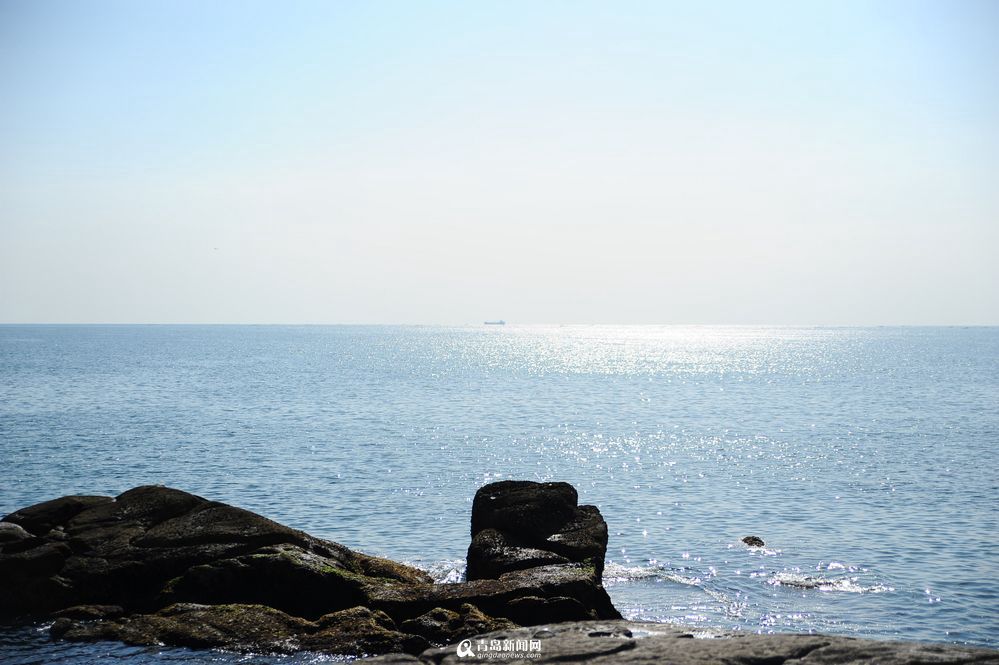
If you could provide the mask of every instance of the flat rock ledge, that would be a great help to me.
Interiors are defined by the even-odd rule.
[[[802,634],[749,635],[736,633],[720,634],[710,638],[699,638],[689,631],[661,624],[620,621],[582,621],[502,630],[478,636],[463,644],[428,650],[419,655],[391,654],[357,661],[372,665],[438,665],[475,662],[496,664],[513,663],[553,664],[582,663],[590,664],[741,665],[845,665],[986,664],[999,664],[999,651],[924,643],[896,642]]]
[[[282,525],[248,511],[166,487],[143,485],[115,497],[67,496],[19,510],[0,521],[0,623],[52,620],[52,638],[78,641],[117,640],[136,645],[165,645],[278,653],[306,650],[339,655],[366,655],[398,652],[413,654],[488,632],[557,621],[621,619],[600,582],[608,534],[606,524],[595,506],[578,506],[576,491],[569,484],[508,481],[481,487],[474,498],[468,582],[438,585],[420,569],[364,554]]]

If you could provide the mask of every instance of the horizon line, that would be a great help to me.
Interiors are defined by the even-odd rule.
[[[492,329],[507,327],[571,326],[575,327],[590,326],[671,327],[710,327],[835,328],[985,328],[999,327],[999,322],[993,323],[702,323],[691,323],[579,322],[507,322],[500,326],[488,324],[483,321],[458,323],[400,322],[185,322],[108,322],[92,321],[78,322],[56,321],[0,321],[0,326],[86,326],[101,327],[128,326],[243,327],[458,327],[471,327],[488,326]]]

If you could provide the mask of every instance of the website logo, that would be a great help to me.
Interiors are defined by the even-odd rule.
[[[465,639],[458,644],[457,649],[457,654],[458,658],[464,658],[468,657],[475,658],[477,657],[472,648],[472,643],[470,639]]]

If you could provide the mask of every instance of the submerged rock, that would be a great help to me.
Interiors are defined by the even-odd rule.
[[[600,582],[607,528],[595,507],[577,507],[575,489],[564,483],[499,483],[479,491],[488,503],[472,514],[479,531],[491,530],[517,561],[488,563],[490,576],[455,584],[435,584],[427,574],[415,568],[358,552],[272,521],[248,511],[165,487],[141,486],[115,497],[69,496],[19,510],[0,521],[0,621],[53,618],[52,636],[72,640],[113,639],[136,645],[156,644],[285,653],[303,649],[350,655],[394,652],[418,653],[431,644],[444,644],[482,632],[547,621],[619,617]],[[528,537],[509,538],[520,520]]]
[[[762,539],[756,536],[747,536],[742,538],[742,542],[747,545],[751,547],[764,547],[765,543]]]

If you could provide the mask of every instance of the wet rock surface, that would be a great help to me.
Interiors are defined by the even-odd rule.
[[[52,636],[81,641],[111,639],[139,645],[159,644],[285,653],[303,649],[349,655],[394,652],[415,653],[479,633],[545,621],[619,617],[600,582],[607,529],[595,508],[577,507],[575,490],[567,484],[499,483],[497,510],[479,511],[489,528],[512,529],[520,519],[536,541],[562,535],[527,564],[522,556],[516,566],[497,566],[489,578],[453,584],[437,584],[423,571],[385,559],[369,556],[277,523],[251,512],[167,487],[143,486],[114,497],[69,496],[19,510],[0,521],[0,587],[6,592],[0,606],[0,621],[9,623],[53,618]]]
[[[597,583],[601,579],[608,538],[607,526],[596,506],[578,505],[577,491],[570,484],[561,482],[541,483],[526,481],[504,481],[484,486],[477,491],[473,501],[471,524],[472,541],[467,554],[467,576],[469,580],[498,578],[508,572],[551,564],[582,563],[593,568]]]
[[[999,652],[948,645],[880,641],[829,636],[784,634],[772,635],[720,634],[712,639],[698,639],[689,631],[665,625],[622,621],[586,621],[503,630],[477,636],[467,644],[427,650],[418,656],[399,653],[366,659],[359,662],[382,665],[438,665],[463,662],[516,663],[588,663],[696,665],[722,664],[759,665],[807,664],[826,665],[856,665],[874,663],[887,665],[999,663]],[[469,649],[476,657],[458,657],[459,648],[466,655]]]
[[[461,606],[458,611],[436,608],[421,616],[404,621],[400,627],[405,632],[421,636],[434,646],[442,646],[454,641],[469,638],[482,633],[511,629],[519,627],[510,620],[490,617],[479,610],[476,606],[466,603]]]

